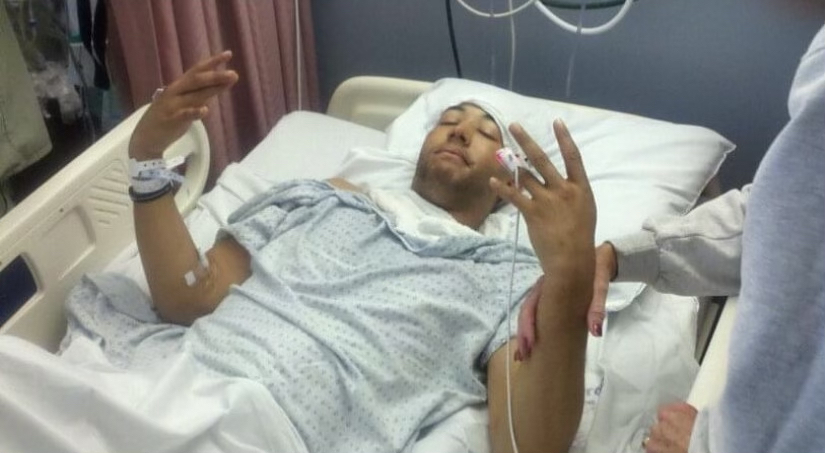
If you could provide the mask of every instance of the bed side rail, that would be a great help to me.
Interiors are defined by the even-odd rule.
[[[346,80],[337,87],[330,100],[326,113],[337,118],[346,120],[382,131],[398,116],[409,107],[418,96],[433,84],[430,82],[375,76],[358,76]]]
[[[728,363],[728,353],[735,316],[738,297],[729,297],[726,301],[716,324],[696,378],[687,401],[691,404],[700,409],[716,402],[720,398],[726,382]]]
[[[131,115],[46,182],[0,220],[0,272],[18,257],[25,263],[35,282],[36,291],[0,328],[0,334],[10,334],[27,339],[51,351],[56,350],[65,331],[66,324],[63,305],[67,293],[85,273],[102,269],[135,238],[130,197],[127,193],[129,185],[127,147],[133,129],[147,107],[143,107]],[[199,121],[166,152],[166,156],[187,155],[186,181],[176,195],[177,206],[185,213],[193,208],[204,187],[209,165],[209,146],[203,125]]]

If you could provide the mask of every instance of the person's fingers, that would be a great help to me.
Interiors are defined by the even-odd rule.
[[[594,308],[591,306],[587,316],[587,321],[588,329],[593,337],[601,337],[603,334],[603,324],[605,317],[605,312],[603,308]]]
[[[529,209],[531,200],[521,193],[519,189],[513,185],[506,184],[497,178],[491,177],[489,182],[490,186],[497,195],[505,201],[511,203],[520,211],[524,213]]]
[[[644,451],[647,453],[663,453],[667,451],[664,448],[662,439],[656,434],[655,435],[652,430],[651,433],[646,439],[644,443]]]
[[[226,63],[231,60],[233,54],[231,50],[225,50],[223,51],[203,59],[198,62],[187,71],[187,73],[194,73],[212,70]]]
[[[210,99],[227,90],[230,87],[225,85],[221,85],[202,89],[202,90],[192,92],[178,96],[175,102],[177,109],[188,108],[196,108],[205,105]]]
[[[650,453],[685,453],[689,445],[690,438],[697,411],[693,406],[684,402],[677,402],[661,406],[657,412],[657,421],[651,429],[649,439],[646,446],[646,451]]]
[[[177,112],[177,119],[181,121],[194,121],[202,119],[207,115],[209,110],[207,106],[202,106],[200,107],[193,107],[182,109]]]
[[[533,167],[544,180],[547,185],[556,184],[563,179],[561,175],[552,163],[547,155],[544,151],[528,134],[521,125],[514,123],[508,128],[525,153],[530,162]]]
[[[589,186],[589,183],[582,159],[581,154],[566,125],[562,120],[558,119],[553,122],[553,128],[565,165],[568,180],[584,186]]]
[[[526,359],[530,357],[533,345],[535,344],[535,325],[536,313],[541,293],[541,287],[542,277],[540,277],[527,296],[520,311],[517,330],[518,346],[519,355],[522,359]]]
[[[588,328],[593,335],[597,337],[602,336],[602,327],[606,312],[605,308],[607,295],[609,288],[609,284],[612,277],[612,270],[610,261],[605,257],[605,253],[612,253],[612,250],[604,250],[605,245],[597,247],[596,254],[596,266],[594,276],[593,296],[588,313]]]
[[[187,84],[178,90],[178,94],[185,94],[213,87],[222,86],[230,86],[238,81],[239,77],[236,71],[232,70],[217,70],[215,71],[207,71],[193,74],[189,79]]]
[[[527,191],[534,199],[540,191],[545,189],[544,183],[538,179],[528,170],[520,167],[518,170],[519,174],[518,181],[518,186],[527,190]]]
[[[172,95],[181,94],[192,90],[191,85],[197,83],[200,74],[207,72],[213,71],[220,66],[228,62],[232,56],[232,52],[227,50],[200,61],[193,66],[168,86],[166,92]]]

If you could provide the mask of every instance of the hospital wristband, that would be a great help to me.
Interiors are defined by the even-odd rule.
[[[173,190],[173,185],[172,181],[166,181],[163,186],[156,190],[148,192],[142,192],[136,191],[134,186],[129,188],[129,195],[132,201],[136,203],[140,203],[149,202],[160,198]]]
[[[155,159],[139,161],[134,158],[129,159],[129,175],[133,182],[138,181],[161,180],[173,180],[181,184],[184,178],[179,174],[170,170],[181,165],[186,161],[183,155],[168,159]]]
[[[184,157],[178,157],[169,160],[161,159],[155,159],[140,161],[133,158],[129,159],[129,170],[131,185],[129,192],[131,197],[134,201],[149,201],[158,198],[170,190],[171,190],[173,181],[182,184],[185,178],[169,169],[181,165],[184,161]]]

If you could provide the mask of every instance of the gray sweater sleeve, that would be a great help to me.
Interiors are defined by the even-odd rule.
[[[703,296],[717,295],[721,296],[738,294],[740,283],[741,239],[747,200],[750,190],[750,184],[740,190],[732,190],[699,206],[684,216],[675,216],[645,220],[640,232],[611,240],[617,255],[618,272],[615,281],[639,281],[651,285],[658,291],[682,295]]]

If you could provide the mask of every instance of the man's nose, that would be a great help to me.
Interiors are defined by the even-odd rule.
[[[452,136],[460,140],[465,145],[470,144],[471,134],[469,126],[466,122],[460,122],[455,125],[452,132]]]

